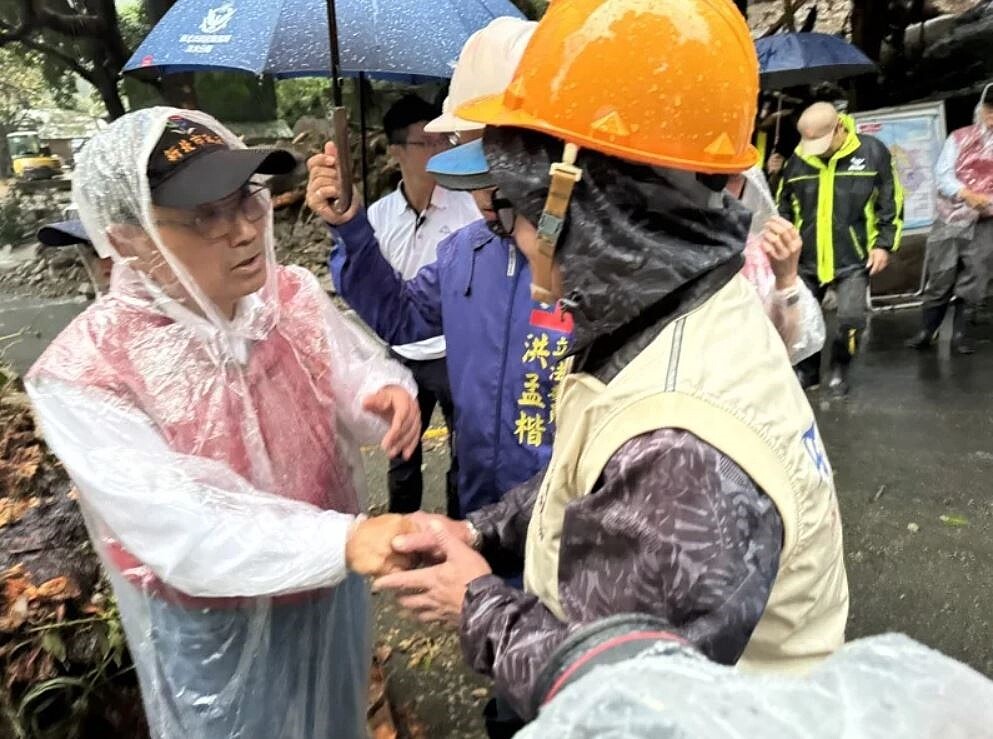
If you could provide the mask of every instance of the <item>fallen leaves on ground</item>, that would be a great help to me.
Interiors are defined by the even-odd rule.
[[[969,520],[964,516],[956,514],[944,514],[938,517],[940,521],[947,526],[955,528],[961,528],[969,525]]]

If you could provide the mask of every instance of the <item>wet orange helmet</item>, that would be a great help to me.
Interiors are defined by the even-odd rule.
[[[757,108],[759,74],[755,48],[744,19],[730,0],[556,0],[540,22],[506,92],[459,106],[457,116],[489,125],[522,127],[547,133],[575,145],[636,162],[700,172],[734,173],[746,170],[756,162],[757,152],[750,142]]]

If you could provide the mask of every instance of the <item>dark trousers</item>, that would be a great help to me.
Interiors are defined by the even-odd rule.
[[[422,434],[429,426],[436,405],[440,405],[449,434],[449,444],[451,463],[446,476],[447,515],[452,518],[461,518],[457,489],[458,463],[454,448],[454,410],[445,359],[422,361],[413,361],[400,356],[391,351],[391,356],[409,368],[417,384]],[[390,460],[388,473],[389,511],[396,513],[410,513],[420,509],[423,495],[422,458],[422,444],[419,443],[411,458],[405,461],[401,456]]]
[[[818,300],[822,301],[829,288],[834,287],[837,298],[837,324],[831,344],[831,366],[847,366],[855,356],[862,334],[866,328],[868,317],[867,293],[869,279],[867,271],[861,270],[838,277],[834,282],[821,286],[814,277],[802,275],[805,283]],[[821,362],[821,353],[819,352],[796,365],[800,370],[814,377],[819,377]]]
[[[929,238],[927,245],[926,262],[927,283],[923,295],[923,308],[928,309],[945,309],[953,297],[971,306],[977,306],[985,299],[990,279],[990,270],[993,259],[993,219],[986,219],[976,224],[972,232],[959,235]]]

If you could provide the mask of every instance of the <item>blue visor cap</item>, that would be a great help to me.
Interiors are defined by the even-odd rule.
[[[87,235],[80,220],[76,219],[48,224],[39,229],[37,237],[42,245],[50,247],[61,247],[82,244],[89,244],[90,240]]]
[[[495,187],[495,182],[491,174],[484,153],[482,139],[477,139],[433,156],[428,162],[427,172],[432,175],[441,186],[449,190],[464,191],[480,190]]]

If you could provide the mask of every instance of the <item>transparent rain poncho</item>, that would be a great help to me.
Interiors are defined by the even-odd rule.
[[[950,154],[955,154],[955,160],[950,162],[953,178],[966,188],[975,192],[993,197],[993,128],[988,127],[983,120],[982,109],[985,102],[990,99],[992,84],[986,86],[975,109],[973,125],[955,131],[950,135],[938,162]],[[993,206],[979,211],[957,197],[949,197],[939,191],[937,198],[937,217],[929,236],[931,240],[939,241],[951,238],[973,239],[977,222],[982,218],[993,217]]]
[[[368,664],[368,594],[363,580],[345,570],[346,535],[363,505],[363,473],[358,444],[379,442],[386,423],[362,411],[362,399],[384,386],[399,384],[415,392],[407,370],[385,359],[380,347],[338,314],[312,275],[299,268],[280,268],[274,262],[272,212],[264,192],[265,216],[254,223],[267,268],[264,286],[241,299],[231,320],[208,298],[198,278],[164,242],[151,201],[145,165],[170,116],[180,114],[221,134],[232,149],[243,146],[213,119],[201,113],[158,108],[127,114],[91,140],[80,154],[72,189],[80,216],[99,253],[115,258],[111,289],[62,333],[30,372],[27,384],[48,442],[75,481],[90,535],[113,583],[154,738],[364,737]],[[205,245],[204,258],[233,246],[227,241]]]
[[[745,184],[740,200],[753,214],[752,220],[744,254],[746,262],[742,272],[756,288],[765,309],[787,347],[791,363],[796,364],[821,350],[824,344],[826,331],[822,312],[817,300],[803,282],[798,280],[798,293],[796,303],[788,306],[776,289],[774,274],[768,258],[761,246],[761,236],[768,219],[779,213],[761,168],[757,166],[743,173]]]
[[[544,707],[536,720],[517,735],[519,739],[641,738],[748,739],[765,736],[780,739],[967,739],[989,736],[993,721],[993,682],[967,666],[898,634],[887,634],[849,643],[803,677],[748,673],[708,661],[693,653],[676,654],[653,648],[630,660],[594,668]]]

